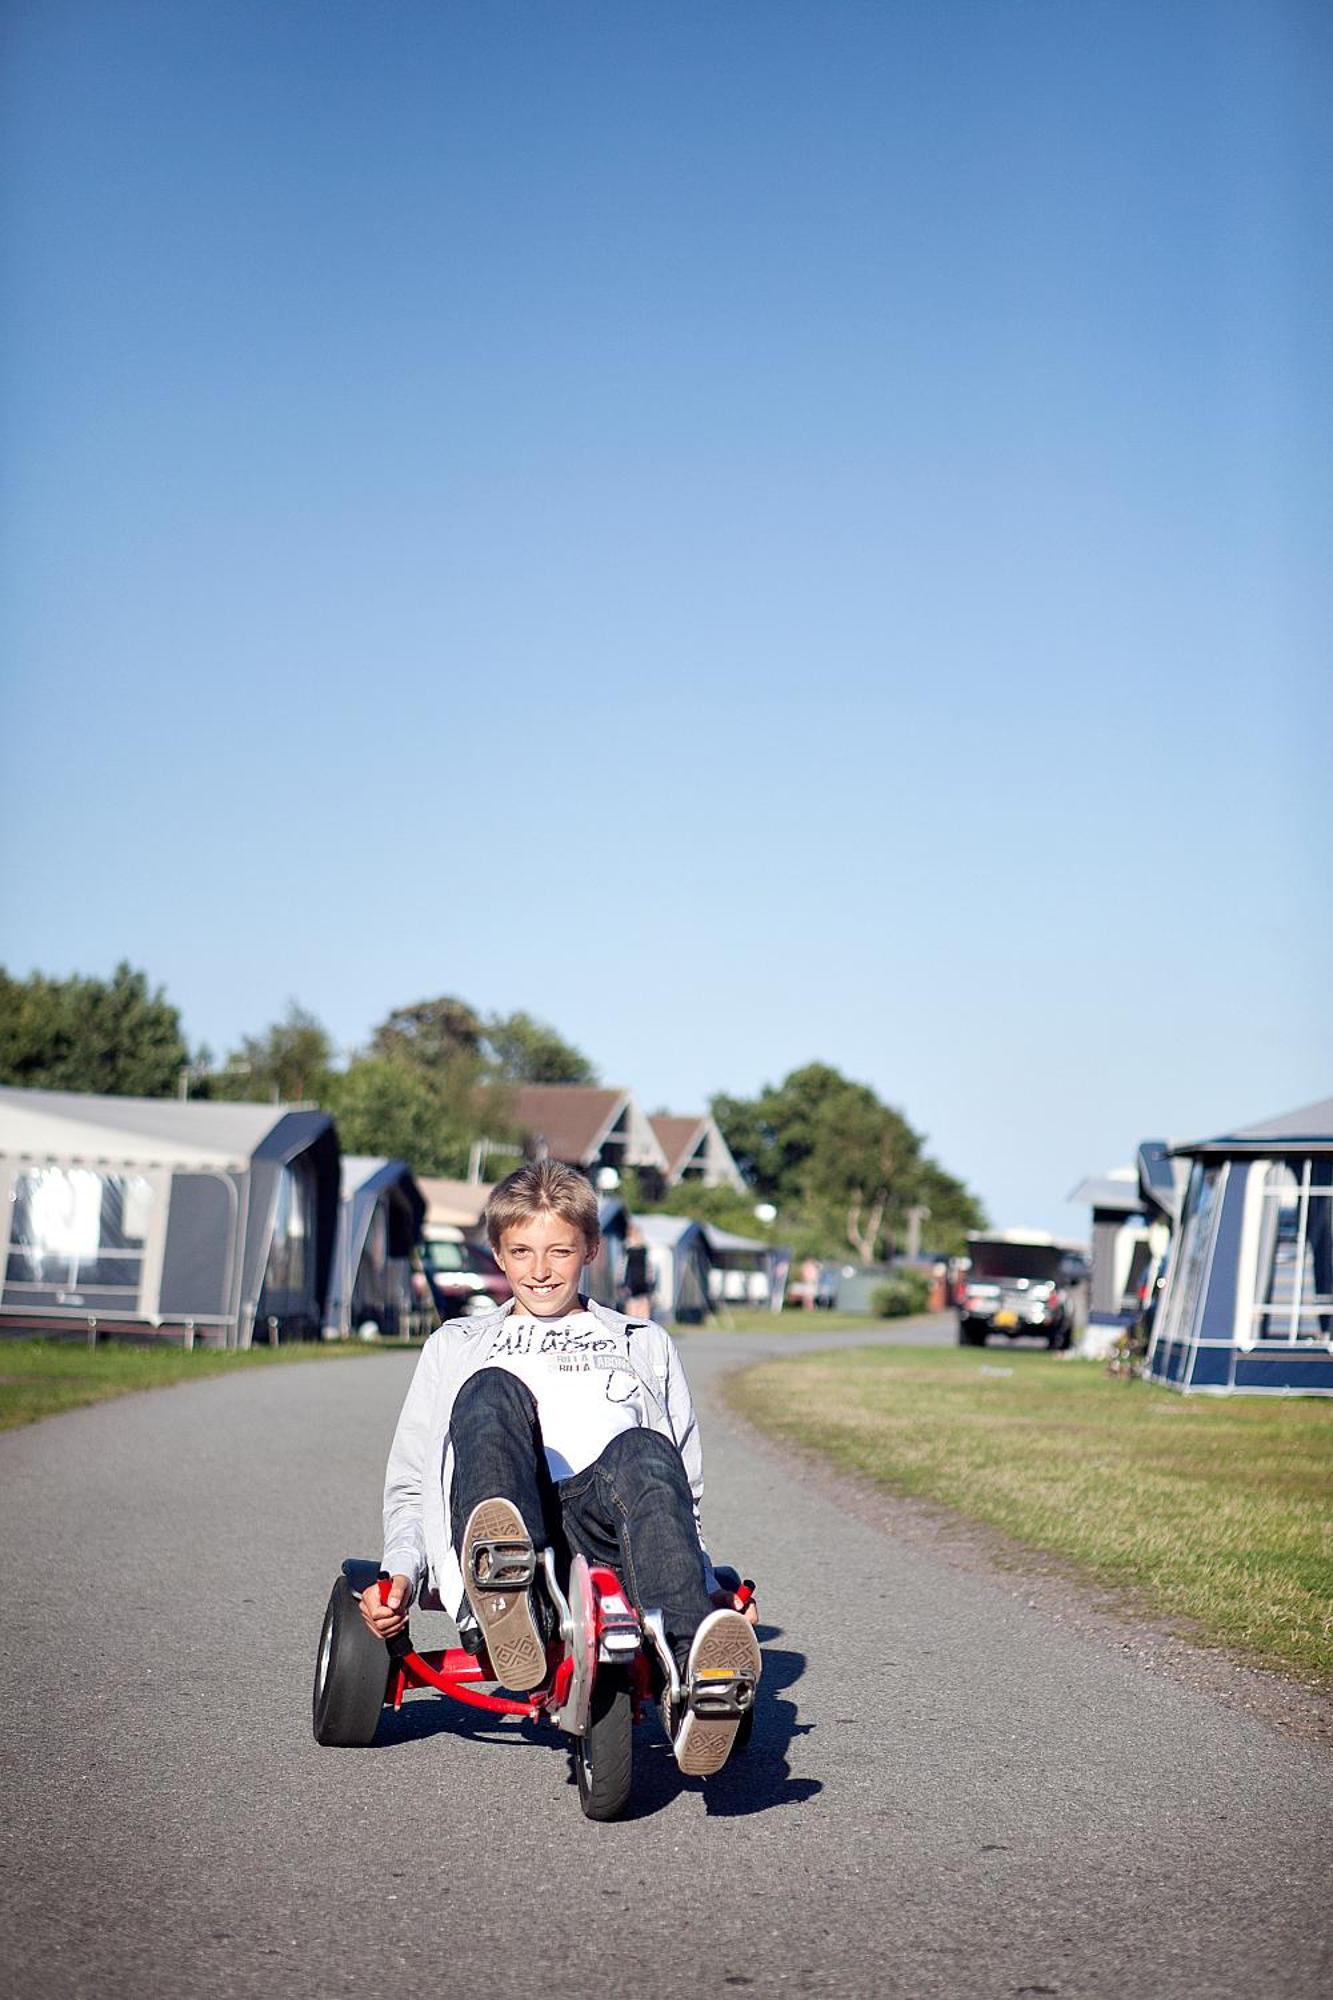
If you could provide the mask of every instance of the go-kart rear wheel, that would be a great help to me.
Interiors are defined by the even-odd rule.
[[[336,1747],[366,1747],[374,1740],[385,1699],[390,1668],[388,1647],[366,1626],[347,1578],[340,1575],[331,1593],[320,1637],[313,1694],[313,1732],[319,1744]]]
[[[628,1801],[632,1779],[632,1704],[629,1675],[625,1668],[605,1666],[598,1668],[592,1691],[587,1733],[576,1740],[574,1759],[580,1802],[584,1815],[593,1820],[608,1821],[618,1817]]]

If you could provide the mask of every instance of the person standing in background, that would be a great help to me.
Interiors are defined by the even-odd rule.
[[[626,1235],[626,1259],[621,1289],[623,1300],[623,1310],[631,1320],[650,1320],[654,1282],[647,1248],[638,1225],[631,1223]]]

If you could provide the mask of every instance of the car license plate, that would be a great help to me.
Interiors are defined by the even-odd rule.
[[[1018,1315],[1012,1311],[1003,1310],[997,1312],[994,1317],[994,1324],[1000,1328],[1011,1328],[1018,1325]]]

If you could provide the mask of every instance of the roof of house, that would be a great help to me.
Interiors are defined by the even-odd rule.
[[[442,1225],[461,1229],[474,1227],[479,1222],[494,1183],[475,1183],[443,1177],[417,1177],[417,1184],[426,1203],[426,1226]]]
[[[340,1185],[343,1198],[348,1198],[358,1191],[374,1189],[378,1191],[400,1183],[415,1190],[420,1188],[409,1166],[401,1159],[381,1157],[343,1154],[340,1161]]]
[[[708,1122],[703,1114],[686,1115],[658,1114],[650,1117],[649,1122],[666,1157],[668,1175],[674,1175],[692,1156]]]
[[[704,1223],[703,1228],[710,1247],[714,1252],[721,1253],[742,1252],[769,1253],[773,1247],[767,1242],[742,1236],[711,1223]]]
[[[574,1165],[591,1161],[629,1095],[624,1087],[565,1085],[520,1085],[513,1093],[515,1118],[523,1128],[544,1138],[552,1158]]]
[[[1082,1203],[1095,1209],[1128,1215],[1142,1212],[1143,1201],[1136,1169],[1124,1166],[1091,1176],[1080,1182],[1067,1198],[1072,1203]]]
[[[675,1248],[686,1238],[696,1235],[707,1244],[707,1236],[703,1226],[689,1217],[657,1213],[634,1216],[634,1224],[646,1243]]]
[[[1327,1098],[1227,1134],[1188,1143],[1171,1149],[1177,1154],[1186,1156],[1263,1154],[1274,1149],[1289,1152],[1333,1150],[1333,1098]]]

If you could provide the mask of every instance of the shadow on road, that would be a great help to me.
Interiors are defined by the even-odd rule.
[[[564,1748],[564,1740],[555,1729],[519,1718],[504,1718],[473,1709],[451,1698],[432,1693],[422,1693],[406,1700],[400,1710],[383,1714],[373,1747],[377,1752],[444,1734],[505,1748],[528,1747]]]
[[[803,1803],[823,1790],[819,1781],[792,1778],[787,1758],[790,1742],[810,1727],[798,1722],[795,1702],[782,1696],[799,1681],[807,1661],[802,1653],[773,1646],[769,1641],[782,1635],[777,1628],[760,1627],[764,1664],[751,1740],[720,1773],[706,1782],[681,1776],[655,1714],[636,1729],[634,1790],[627,1819],[647,1818],[667,1808],[683,1791],[701,1792],[709,1816],[740,1817]],[[499,1749],[554,1752],[569,1759],[569,1783],[575,1783],[569,1740],[548,1726],[498,1718],[437,1695],[420,1695],[383,1716],[373,1749],[386,1752],[446,1733]]]
[[[735,1751],[722,1771],[706,1781],[682,1776],[660,1729],[644,1727],[636,1736],[634,1790],[627,1819],[646,1818],[664,1809],[683,1792],[700,1792],[709,1817],[743,1817],[803,1803],[823,1790],[818,1780],[792,1778],[787,1753],[791,1741],[811,1727],[798,1722],[796,1702],[781,1697],[799,1681],[806,1664],[805,1654],[766,1643],[782,1635],[776,1627],[759,1627],[763,1648],[763,1674],[756,1703],[754,1730],[748,1747]]]

